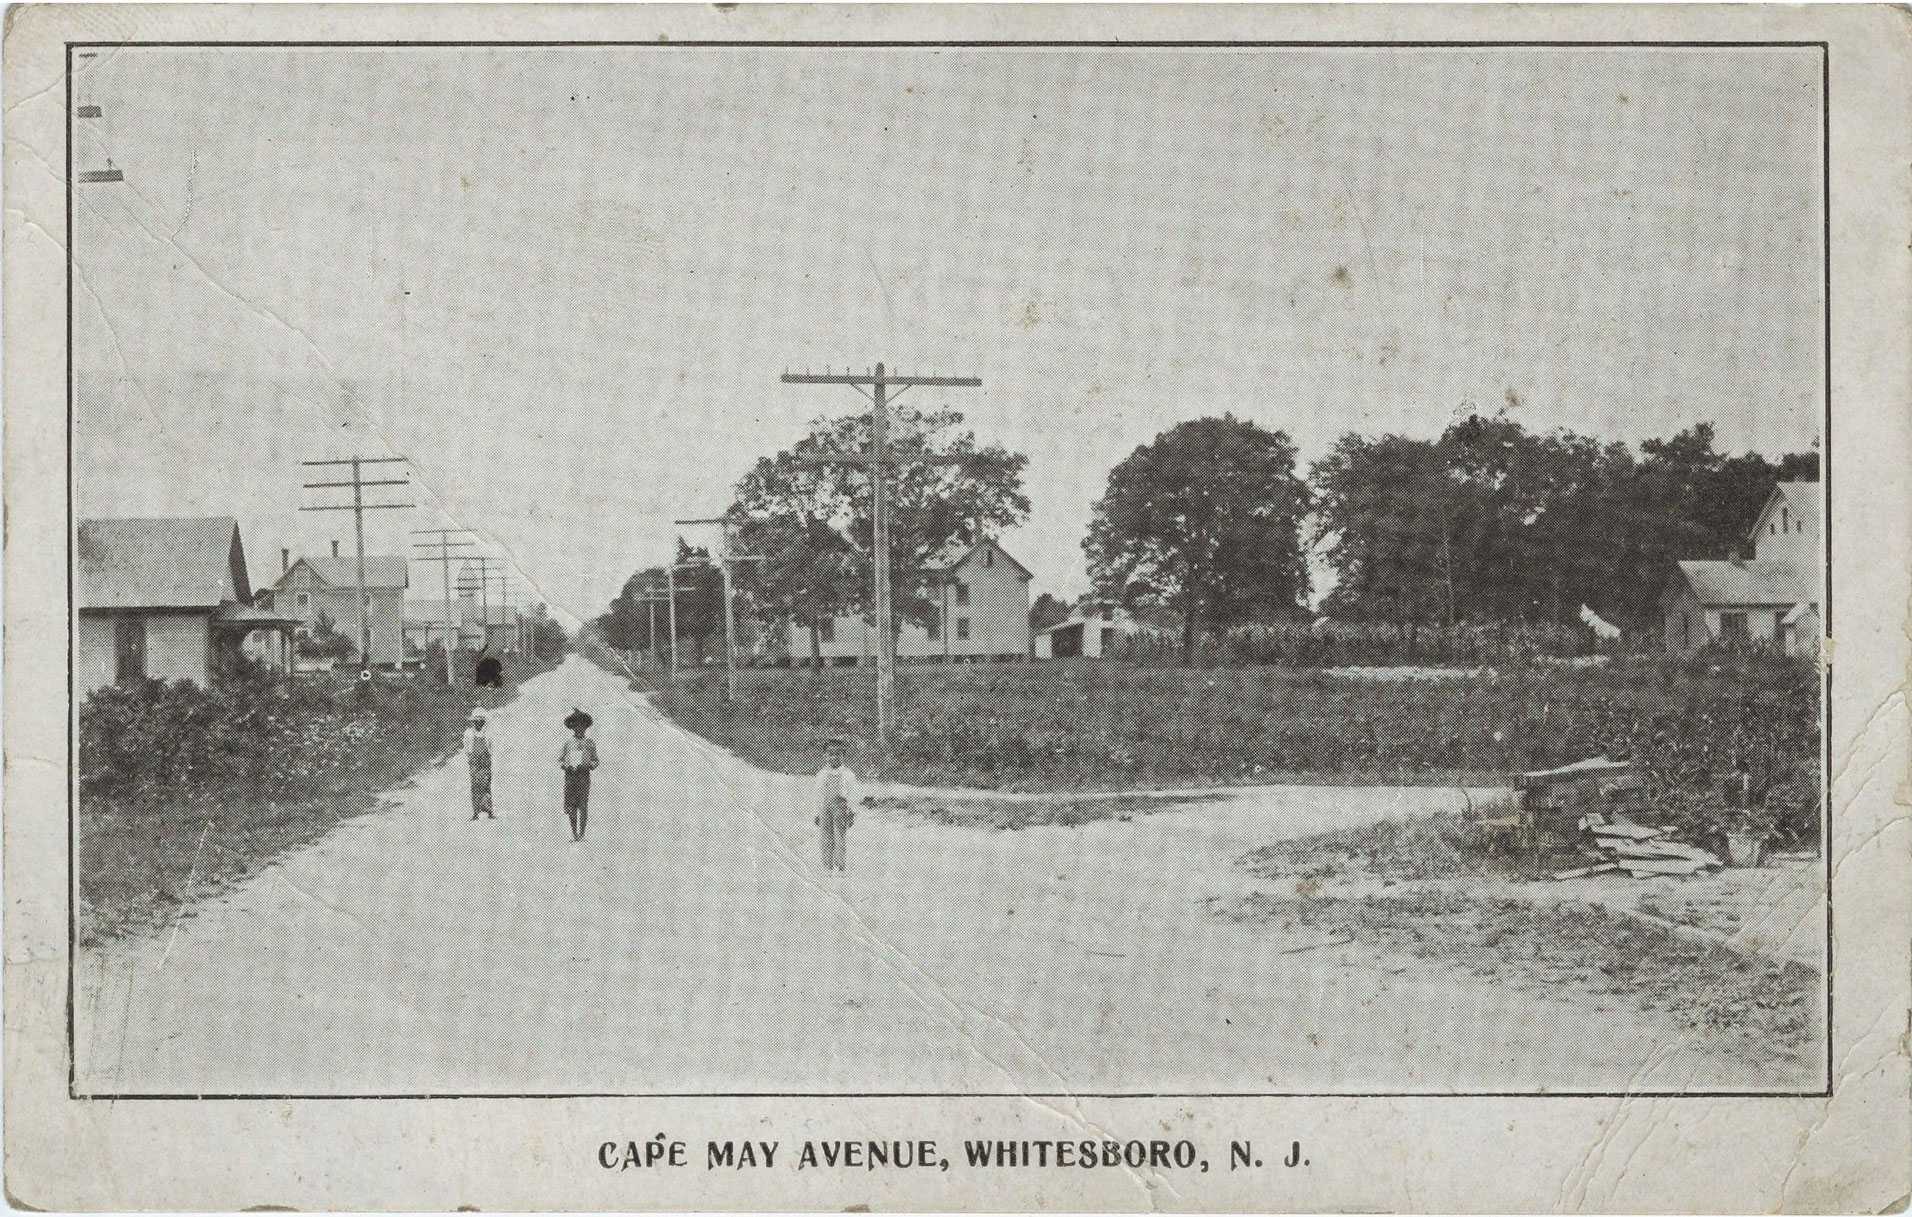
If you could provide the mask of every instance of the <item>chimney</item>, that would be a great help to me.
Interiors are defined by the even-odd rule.
[[[335,539],[331,541],[331,556],[335,559],[339,557],[339,541]]]
[[[281,551],[282,561],[282,574],[286,573],[289,569],[289,548],[283,546]]]

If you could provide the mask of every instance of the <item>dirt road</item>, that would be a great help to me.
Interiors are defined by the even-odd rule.
[[[1076,827],[990,832],[868,812],[851,832],[849,873],[833,878],[818,869],[806,781],[756,771],[667,724],[611,676],[577,658],[532,681],[494,719],[498,822],[470,823],[461,758],[425,773],[381,811],[355,820],[154,936],[85,951],[78,960],[77,1073],[82,1093],[381,1094],[864,1092],[1395,1092],[1768,1088],[1783,1080],[1756,1075],[1667,1016],[1518,991],[1462,974],[1279,937],[1208,914],[1208,900],[1246,894],[1256,883],[1233,860],[1274,835],[1449,805],[1455,791],[1298,788],[1284,800],[1216,804]],[[601,755],[588,841],[572,845],[559,808],[559,720],[574,703],[593,711]]]

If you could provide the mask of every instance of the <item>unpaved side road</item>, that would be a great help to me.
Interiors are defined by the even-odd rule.
[[[993,833],[877,811],[861,816],[850,840],[850,872],[832,879],[818,869],[805,780],[758,772],[664,722],[610,675],[576,658],[532,682],[494,718],[498,822],[470,823],[462,760],[428,771],[382,811],[356,819],[152,936],[86,950],[77,961],[77,1089],[93,1094],[899,1093],[1405,1092],[1769,1088],[1779,1082],[1664,1012],[1595,1007],[1576,995],[1519,990],[1434,965],[1404,966],[1357,944],[1330,948],[1208,911],[1257,887],[1235,859],[1276,835],[1448,807],[1458,792],[1325,788],[1076,826]],[[593,712],[601,754],[588,841],[572,845],[559,810],[559,719],[574,704]]]

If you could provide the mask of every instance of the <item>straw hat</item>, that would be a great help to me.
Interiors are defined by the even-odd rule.
[[[485,710],[481,707],[474,707],[468,716],[468,721],[472,722],[483,723],[487,722],[487,715]]]
[[[574,730],[581,727],[588,730],[592,726],[593,720],[589,714],[575,707],[572,712],[564,718],[562,725],[568,729]]]

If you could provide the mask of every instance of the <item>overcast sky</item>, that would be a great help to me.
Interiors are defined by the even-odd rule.
[[[77,122],[76,169],[113,159],[126,183],[76,188],[76,498],[80,515],[235,514],[257,581],[276,576],[281,545],[301,553],[350,536],[350,515],[299,515],[301,460],[359,453],[413,458],[420,511],[372,513],[369,548],[400,553],[407,528],[475,527],[559,610],[592,616],[635,568],[663,558],[674,517],[715,515],[752,461],[796,439],[810,419],[864,404],[850,389],[780,386],[780,371],[853,365],[980,375],[982,390],[914,390],[906,403],[960,408],[981,439],[1027,453],[1032,517],[1004,541],[1048,591],[1085,590],[1080,540],[1112,464],[1174,422],[1226,409],[1291,433],[1308,462],[1346,430],[1433,435],[1469,404],[1631,442],[1711,419],[1728,450],[1799,451],[1815,440],[1822,407],[1819,57],[1816,51],[847,51],[652,48],[121,51],[83,62],[73,96],[106,116]],[[414,596],[436,595],[437,569],[413,566]]]

